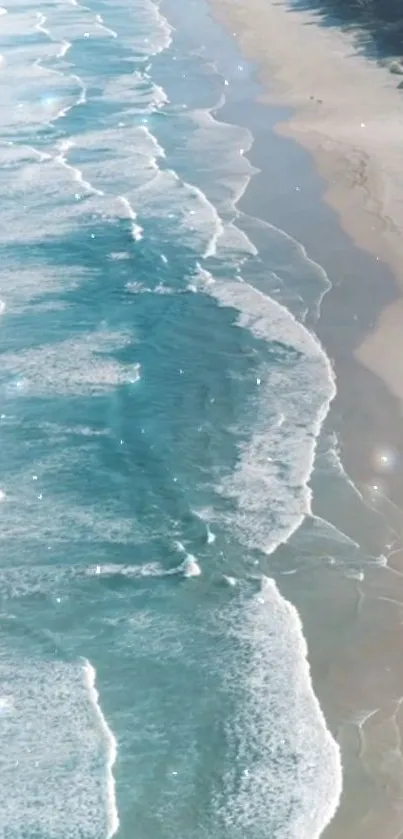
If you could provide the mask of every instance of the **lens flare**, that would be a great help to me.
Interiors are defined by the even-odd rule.
[[[391,448],[387,447],[383,447],[375,450],[373,455],[372,462],[375,470],[379,473],[385,473],[390,472],[394,469],[396,465],[397,459],[396,453]]]

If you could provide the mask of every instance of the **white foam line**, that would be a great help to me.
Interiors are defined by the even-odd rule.
[[[394,598],[381,595],[377,595],[376,598],[377,600],[389,603],[396,605],[400,608],[403,607],[403,600],[399,600]]]
[[[35,29],[40,32],[41,32],[48,37],[51,38],[51,36],[49,30],[43,25],[45,24],[47,19],[46,16],[39,12],[36,13],[37,20],[37,24],[36,22]]]
[[[86,87],[83,81],[78,75],[72,73],[71,78],[72,78],[76,81],[81,88],[81,92],[79,97],[75,104],[71,107],[75,107],[78,105],[85,104],[87,100],[86,97]]]
[[[283,601],[299,638],[301,658],[301,670],[305,679],[310,695],[310,699],[316,711],[317,719],[319,720],[329,748],[332,752],[332,756],[334,760],[332,768],[333,772],[333,799],[323,802],[328,809],[322,814],[322,824],[316,836],[319,838],[323,830],[331,821],[339,806],[343,784],[342,764],[340,747],[330,732],[329,728],[313,685],[309,660],[309,653],[302,622],[298,610],[292,603],[282,596],[274,580],[263,576],[262,581],[262,590],[263,596],[270,590],[274,591],[279,603]]]
[[[96,18],[97,25],[108,33],[114,38],[118,38],[118,33],[114,30],[105,25],[104,21],[101,15],[97,13]]]
[[[319,350],[327,369],[330,387],[330,391],[316,417],[314,428],[314,438],[304,482],[305,510],[289,528],[289,532],[280,541],[285,542],[299,527],[307,514],[311,513],[312,497],[312,492],[309,486],[309,480],[313,470],[316,453],[317,440],[324,421],[336,392],[335,380],[331,364],[318,339],[302,326],[306,336],[310,338]],[[305,261],[319,272],[324,284],[324,289],[317,302],[316,307],[318,317],[324,294],[332,287],[324,268],[309,257],[304,246],[287,233],[263,221],[255,219],[260,223],[269,228],[275,230],[295,246]],[[207,202],[213,209],[216,219],[217,228],[207,247],[204,258],[216,255],[218,240],[224,231],[223,222],[216,209],[201,191],[192,186],[198,193],[203,202]],[[238,280],[264,301],[269,301],[293,319],[298,324],[297,320],[287,308],[247,283],[238,275]],[[208,286],[210,293],[219,298],[222,296],[214,283],[214,279],[210,276]],[[242,314],[244,302],[241,298],[239,307],[234,299],[232,302]],[[238,218],[242,215],[237,209],[236,205],[239,198],[234,197],[233,206]],[[276,541],[268,550],[270,554],[279,546]],[[237,293],[233,296],[242,298],[244,295]],[[218,122],[211,113],[210,119]],[[252,144],[252,137],[249,137],[250,143],[250,148]],[[243,184],[243,192],[246,188],[247,184]],[[254,253],[257,254],[256,247]],[[206,272],[202,273],[206,276]]]
[[[93,12],[92,8],[89,7],[81,3],[70,0],[74,6],[81,9],[81,10],[86,11],[91,13]]]
[[[386,568],[388,572],[393,574],[399,577],[403,577],[403,572],[396,568],[395,568],[388,563],[394,556],[400,554],[402,550],[402,546],[400,544],[399,546],[390,551],[385,555],[381,555],[378,559],[381,566]]]
[[[215,284],[214,278],[210,272],[206,269],[204,269],[200,263],[196,261],[196,267],[198,274],[198,280],[201,281],[203,288],[211,286]],[[213,294],[213,291],[210,292]]]
[[[267,320],[265,316],[265,308],[270,305],[270,327],[278,322],[283,323],[285,315],[298,329],[299,342],[309,352],[309,356],[320,359],[327,374],[327,391],[312,423],[311,444],[304,473],[298,478],[304,502],[300,512],[279,537],[263,547],[258,545],[268,555],[272,554],[280,545],[286,543],[299,528],[307,515],[312,515],[312,491],[309,482],[314,466],[319,435],[336,392],[335,376],[329,359],[318,338],[299,322],[285,306],[248,283],[239,274],[236,280],[215,282],[213,278],[206,280],[210,272],[203,271],[204,289],[224,305],[237,309],[240,314],[240,324],[259,337],[272,340],[274,332],[267,334]],[[251,450],[247,450],[252,458],[256,455]]]
[[[174,574],[181,573],[186,578],[200,576],[202,572],[199,563],[194,555],[187,552],[183,544],[178,540],[175,544],[180,553],[185,554],[185,559],[179,566],[171,571],[167,572],[167,574]]]
[[[153,10],[155,14],[156,22],[164,32],[166,37],[165,43],[158,52],[161,52],[168,49],[172,43],[173,37],[172,37],[174,29],[168,21],[166,17],[162,14],[158,6],[153,2]]]
[[[71,43],[67,41],[63,41],[61,45],[60,51],[58,52],[56,57],[59,58],[64,58],[67,53],[71,47],[72,45]]]
[[[140,241],[143,237],[143,229],[136,222],[137,215],[127,198],[124,196],[118,196],[118,199],[121,203],[125,209],[128,218],[133,222],[132,227],[132,236],[135,241]]]
[[[216,226],[216,230],[212,235],[202,256],[204,260],[216,255],[217,251],[217,245],[219,238],[224,234],[224,224],[216,208],[201,189],[195,185],[181,179],[181,178],[174,169],[164,170],[169,173],[175,180],[179,182],[194,195],[197,195],[203,205],[208,207],[209,212],[211,212]],[[147,183],[144,188],[147,188]]]
[[[313,688],[309,665],[307,658],[308,652],[301,621],[297,609],[282,598],[273,581],[263,580],[263,592],[272,586],[279,600],[286,604],[301,640],[301,651],[306,680],[311,694],[311,700],[316,708],[317,715],[321,721],[329,745],[333,751],[333,797],[323,796],[325,808],[321,814],[320,824],[314,836],[319,836],[326,825],[330,822],[338,807],[342,789],[342,768],[340,750],[328,729],[320,704]],[[329,410],[331,402],[336,393],[335,377],[328,357],[316,337],[310,334],[306,328],[302,327],[320,353],[327,368],[329,387],[321,407],[317,411],[313,426],[313,438],[305,473],[302,477],[302,491],[305,496],[305,512],[290,525],[287,532],[271,546],[269,552],[272,553],[279,544],[288,540],[300,525],[312,506],[312,492],[309,486],[309,481],[314,465],[319,434]],[[323,289],[316,302],[316,315],[319,319],[322,301],[326,293],[332,287],[324,268],[309,257],[305,247],[284,231],[278,231],[296,247],[307,264],[313,267],[323,280]],[[206,250],[204,257],[214,256],[217,250],[217,243],[223,231],[222,222],[216,210],[217,230]],[[242,187],[233,198],[233,205],[237,218],[241,216],[237,206],[249,183],[250,177],[243,182]],[[209,277],[206,286],[214,296],[221,296],[214,279]],[[295,320],[287,308],[273,301],[276,306],[285,311]],[[348,543],[359,546],[347,537],[346,537]],[[262,300],[268,296],[258,293]],[[244,311],[241,298],[240,312]],[[256,289],[249,286],[256,294]],[[274,229],[272,225],[267,226]]]
[[[53,119],[49,120],[46,124],[53,126],[54,122],[65,117],[68,112],[73,108],[86,103],[86,87],[82,79],[77,74],[71,74],[69,77],[77,82],[81,90],[77,100],[72,104],[64,107],[59,110]],[[57,43],[52,34],[44,25],[47,19],[42,13],[37,12],[38,21],[34,28],[44,34],[50,39],[52,43]],[[65,78],[65,74],[57,69],[43,66],[42,61],[39,57],[33,62],[35,66],[40,67],[47,72],[52,73]],[[62,41],[60,49],[56,57],[63,58],[71,47],[71,43],[67,41]]]
[[[39,57],[33,61],[33,65],[34,67],[38,67],[45,72],[50,73],[52,73],[58,75],[59,77],[63,77],[63,73],[60,71],[42,64],[42,59],[43,58]]]
[[[138,77],[148,82],[156,94],[159,95],[159,99],[158,103],[153,106],[151,113],[155,112],[155,110],[159,110],[162,106],[170,103],[170,100],[164,88],[154,82],[148,71],[151,69],[151,64],[145,67],[142,72],[138,71]]]
[[[206,540],[208,545],[213,544],[216,540],[216,536],[215,532],[211,530],[209,522],[207,518],[208,513],[206,512],[196,510],[194,513],[205,526],[206,530]],[[180,542],[176,544],[181,545],[182,549],[183,547]]]
[[[323,282],[323,289],[318,296],[315,305],[315,319],[319,319],[322,302],[325,295],[331,289],[332,285],[324,268],[309,256],[305,246],[285,231],[261,219],[251,219],[281,235],[295,246],[307,264],[311,266],[320,275]],[[252,133],[247,129],[247,140],[243,147],[239,150],[241,155],[247,159],[250,167],[250,172],[246,174],[237,191],[234,195],[230,203],[236,218],[248,218],[247,214],[243,213],[238,208],[239,202],[246,191],[252,177],[260,171],[250,162],[247,156],[253,145],[254,139]],[[217,231],[208,244],[204,255],[205,259],[216,255],[218,242],[224,230],[223,224],[218,212],[212,203],[207,198],[200,190],[200,197],[212,207],[216,215]],[[202,118],[218,125],[230,125],[236,128],[235,124],[217,119],[213,112],[217,112],[226,104],[226,96],[222,94],[218,103],[204,112],[200,111],[198,113]],[[253,255],[258,256],[258,251],[249,237],[244,234],[251,247]],[[235,222],[227,224],[227,227],[236,227]],[[301,320],[305,320],[307,312]],[[193,190],[197,188],[192,185]]]
[[[41,163],[52,159],[52,155],[43,152],[30,145],[26,145],[25,147],[36,156],[38,157],[38,162]]]
[[[398,717],[403,701],[403,697],[400,697],[396,702],[395,710],[391,718],[393,721],[393,726],[395,730],[396,741],[397,749],[400,755],[400,759],[402,762],[402,744],[401,729],[398,721]]]
[[[113,770],[117,755],[117,745],[116,740],[111,730],[108,725],[99,703],[99,694],[96,688],[96,673],[95,669],[89,661],[85,659],[84,671],[86,684],[92,704],[108,746],[107,754],[106,773],[107,786],[108,830],[106,839],[110,839],[117,833],[119,826],[119,818],[117,809],[116,794],[116,785]]]
[[[215,230],[210,239],[202,256],[203,260],[216,256],[218,244],[220,239],[227,230],[235,229],[244,236],[249,247],[248,256],[252,255],[257,256],[258,250],[248,236],[242,231],[231,220],[224,225],[223,220],[215,205],[197,185],[185,181],[180,178],[176,171],[171,169],[169,171],[173,177],[182,183],[185,188],[197,195],[200,200],[201,204],[208,208],[213,217],[215,224]],[[248,174],[244,174],[238,190],[234,195],[229,205],[235,217],[239,219],[240,215],[236,205],[246,190],[251,178],[258,170],[249,163],[250,171]],[[206,120],[216,125],[229,125],[229,123],[221,122],[214,117],[210,108],[204,112],[200,111],[196,112],[199,117],[199,121],[202,122],[201,117]],[[248,136],[246,148],[240,150],[241,155],[252,147],[253,137],[248,131]]]
[[[187,554],[183,562],[175,572],[176,573],[181,573],[186,578],[196,577],[201,575],[201,569],[195,557],[191,554]]]
[[[196,193],[203,204],[212,210],[213,216],[216,225],[216,229],[211,237],[209,242],[203,255],[204,260],[216,255],[217,251],[217,244],[224,231],[224,224],[215,206],[209,200],[200,188],[192,184],[183,181],[184,186]]]
[[[379,499],[383,501],[395,511],[398,517],[401,515],[401,511],[397,504],[394,502],[387,496],[378,488],[373,494],[373,498],[377,500]],[[392,527],[390,528],[393,533],[397,536],[397,534]],[[373,509],[379,512],[378,508],[375,505]]]
[[[187,578],[201,576],[201,569],[196,557],[193,554],[187,553],[185,547],[179,542],[175,542],[176,546],[179,552],[185,556],[184,560],[178,565],[170,569],[166,569],[158,563],[148,563],[138,566],[124,566],[117,564],[107,564],[92,566],[85,572],[90,576],[105,577],[117,575],[121,575],[125,577],[135,579],[152,578],[182,577]]]
[[[313,437],[309,461],[303,484],[308,514],[312,515],[312,501],[313,493],[311,488],[309,482],[314,466],[318,441],[321,430],[330,409],[330,406],[337,392],[335,376],[331,363],[317,337],[301,325],[307,337],[311,339],[316,348],[321,354],[327,371],[329,388],[328,393],[322,404],[322,407],[318,410],[317,415],[312,427]],[[288,541],[291,535],[297,531],[305,518],[304,513],[294,527],[290,527],[289,535],[286,540],[281,540],[281,542]],[[276,303],[282,310],[288,312],[293,320],[297,322],[295,318],[289,313],[287,308]]]
[[[341,476],[345,479],[347,483],[361,501],[365,504],[365,502],[362,494],[356,485],[346,471],[341,459],[339,438],[336,432],[332,432],[332,444],[329,449],[328,452],[333,458]]]
[[[71,140],[65,140],[60,143],[59,148],[59,154],[53,159],[58,163],[73,174],[73,180],[81,185],[85,189],[91,193],[96,195],[103,196],[104,192],[93,186],[89,181],[85,180],[80,169],[71,165],[68,161],[66,154],[70,148],[74,147],[75,143]]]
[[[127,213],[128,218],[129,218],[134,221],[135,220],[137,216],[130,203],[128,200],[125,196],[118,196],[118,200],[122,203]]]
[[[225,106],[226,102],[226,97],[224,92],[220,92],[219,98],[217,102],[210,110],[211,116],[212,114],[213,119],[215,119],[214,115],[214,111],[217,111],[221,109]],[[213,62],[212,64],[213,68],[214,68],[218,71]]]
[[[325,296],[332,288],[332,284],[323,266],[310,257],[304,245],[284,230],[262,219],[249,216],[241,211],[239,211],[239,217],[249,218],[262,226],[274,231],[295,246],[303,258],[322,278],[324,285],[323,291],[319,294],[318,299],[315,304],[315,314],[316,320],[319,320],[322,302]]]
[[[210,528],[208,524],[206,525],[207,535],[207,543],[209,544],[213,544],[216,540],[216,535]]]
[[[320,516],[310,513],[311,517],[313,521],[316,521],[324,524],[326,528],[330,530],[334,535],[335,540],[342,543],[350,544],[358,550],[360,549],[360,545],[352,538],[346,534],[330,522]]]
[[[352,722],[356,726],[358,730],[359,740],[360,741],[359,746],[358,756],[359,760],[363,760],[364,756],[366,744],[365,739],[365,734],[364,729],[367,722],[374,716],[379,712],[379,707],[370,711],[362,710],[362,719],[353,719]]]
[[[397,531],[388,519],[386,513],[373,504],[366,498],[353,481],[346,471],[341,459],[339,439],[337,433],[332,432],[333,444],[328,450],[328,454],[331,454],[333,458],[341,476],[345,479],[347,483],[357,496],[364,507],[379,516],[385,523],[389,531],[396,540],[393,546],[394,548],[396,544],[400,544],[396,551],[390,550],[388,545],[385,546],[388,552],[386,556],[386,564],[390,570],[395,571],[395,569],[391,569],[388,564],[388,560],[396,553],[401,551],[400,537]],[[395,507],[397,513],[399,513],[398,509],[388,497],[378,492],[378,496],[382,497],[393,507]]]
[[[165,105],[167,105],[171,102],[164,88],[152,81],[151,77],[147,74],[143,74],[143,78],[149,78],[155,92],[160,97],[158,104],[154,106],[153,111],[161,109]],[[163,155],[165,158],[165,151]]]
[[[352,722],[360,728],[364,727],[367,722],[379,711],[379,708],[376,708],[369,711],[367,710],[361,710],[361,714],[359,719],[355,718]]]
[[[150,163],[154,168],[159,169],[157,162],[158,158],[166,159],[166,153],[164,149],[160,144],[157,139],[147,126],[143,125],[141,127],[144,134],[150,139],[154,146],[155,150],[155,154]],[[159,89],[163,91],[162,87]]]
[[[332,287],[330,280],[324,268],[309,256],[305,246],[285,231],[278,228],[271,224],[260,219],[256,219],[260,223],[279,233],[294,244],[300,252],[303,257],[321,276],[324,282],[324,286],[323,290],[319,296],[315,307],[316,319],[319,320],[322,302],[326,294]],[[253,175],[259,171],[249,161],[251,168],[250,177],[238,195],[233,198],[233,206],[239,219],[243,215],[246,219],[248,215],[243,213],[238,208],[238,204],[246,190]],[[207,110],[211,119],[220,124],[229,124],[215,118],[213,111],[218,111],[226,104],[226,98],[223,93],[220,102],[213,108]],[[246,148],[241,150],[242,155],[247,156],[253,145],[254,139],[252,134],[248,131],[250,141],[250,145]],[[255,248],[255,256],[257,252]]]
[[[49,29],[44,26],[47,20],[46,16],[39,12],[37,12],[37,17],[38,21],[35,27],[36,30],[41,32],[49,38],[53,42],[51,43],[56,43]],[[67,41],[62,41],[61,47],[59,51],[56,55],[57,58],[63,58],[71,47],[71,43]],[[38,66],[42,66],[40,58],[33,63]],[[52,70],[59,75],[64,75],[58,71]],[[51,71],[51,68],[45,68],[49,71]]]
[[[69,105],[67,105],[59,110],[53,118],[49,121],[49,125],[53,125],[56,121],[63,118],[74,108],[81,105],[86,103],[86,88],[82,81],[79,77],[73,74],[69,77],[76,80],[81,88],[81,91],[76,101]],[[50,68],[46,68],[48,72],[53,72],[63,77],[64,77],[64,74],[56,70]]]
[[[286,824],[285,836],[318,839],[337,811],[342,791],[342,767],[340,747],[330,732],[313,686],[307,646],[300,617],[296,607],[282,596],[274,580],[262,575],[260,592],[244,608],[240,618],[238,608],[234,613],[234,633],[243,648],[243,670],[237,677],[245,693],[238,717],[231,720],[231,725],[238,735],[236,740],[239,765],[248,762],[249,767],[235,784],[231,775],[226,804],[229,832],[238,835],[263,835],[266,812],[261,809],[265,803],[271,816],[276,813],[278,823]],[[268,709],[279,712],[275,728],[268,722]],[[278,672],[272,673],[273,654],[281,664]],[[278,756],[278,766],[273,769],[273,754]],[[282,760],[283,753],[289,754],[291,762]]]
[[[70,105],[60,109],[53,118],[49,122],[50,125],[53,125],[53,123],[65,117],[70,110],[74,107],[74,105]]]
[[[244,173],[242,183],[240,178],[239,188],[235,191],[230,204],[234,212],[236,217],[239,217],[239,211],[237,206],[245,193],[251,180],[254,175],[258,174],[262,171],[253,165],[249,160],[247,156],[253,146],[254,140],[252,132],[248,129],[243,129],[247,138],[246,143],[243,143],[243,147],[239,149],[239,155],[245,158],[249,167],[249,171]],[[237,127],[232,124],[225,121],[219,120],[215,117],[214,112],[223,108],[226,103],[226,98],[224,94],[221,94],[218,103],[214,106],[206,111],[195,111],[194,114],[199,120],[201,125],[205,122],[209,122],[214,125],[218,125],[233,127]],[[253,242],[249,243],[253,246]]]

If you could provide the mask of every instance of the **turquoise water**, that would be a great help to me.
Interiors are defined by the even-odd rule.
[[[202,1],[189,4],[199,28],[180,20],[178,5],[163,10],[148,0],[25,2],[13,1],[2,16],[1,122],[2,186],[1,273],[1,529],[0,686],[1,778],[0,835],[8,839],[125,838],[316,839],[337,807],[341,785],[340,756],[312,688],[300,618],[270,575],[270,556],[297,531],[311,505],[310,478],[318,435],[335,391],[333,373],[323,349],[310,331],[329,283],[325,273],[286,232],[238,212],[236,205],[255,171],[246,157],[254,139],[247,129],[220,121],[220,108],[243,87],[254,84],[251,71],[208,18]],[[300,558],[292,549],[284,567],[294,572]],[[350,542],[335,531],[340,556]]]

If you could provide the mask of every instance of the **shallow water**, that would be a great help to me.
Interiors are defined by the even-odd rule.
[[[349,532],[348,516],[369,513],[343,471],[330,430],[322,436],[312,485],[323,498],[323,518],[310,516],[312,489],[308,487],[320,432],[335,391],[334,375],[324,350],[310,331],[331,281],[288,232],[238,211],[236,204],[256,171],[246,157],[254,139],[247,129],[220,121],[220,108],[240,90],[254,91],[253,76],[198,0],[190,5],[201,27],[178,26],[178,6],[160,8],[148,0],[80,3],[60,2],[14,2],[2,17],[1,135],[3,223],[1,241],[1,533],[2,547],[0,624],[2,767],[0,835],[10,837],[157,837],[232,837],[298,839],[318,837],[337,807],[341,786],[340,755],[312,688],[301,621],[292,602],[307,612],[308,634],[321,623],[321,594],[336,583],[347,588],[371,559],[372,542],[362,549]],[[339,527],[325,521],[337,498]],[[316,596],[300,581],[316,575]]]

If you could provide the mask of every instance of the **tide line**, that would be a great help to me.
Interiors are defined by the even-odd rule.
[[[99,701],[99,693],[96,687],[96,671],[92,664],[87,660],[85,660],[84,669],[84,676],[90,699],[92,705],[107,745],[106,772],[107,802],[106,800],[108,824],[106,839],[111,839],[117,832],[120,825],[116,799],[116,784],[113,772],[113,768],[116,761],[117,753],[117,742],[110,728],[102,711]]]
[[[41,12],[37,12],[36,14],[37,20],[35,27],[36,30],[43,33],[45,35],[50,38],[51,36],[49,30],[43,25],[45,24],[47,19],[45,15],[44,16]]]
[[[71,165],[68,161],[65,153],[76,144],[71,140],[65,140],[60,143],[59,148],[59,154],[55,156],[55,161],[65,168],[73,173],[74,180],[91,193],[96,195],[103,196],[103,192],[92,185],[89,181],[85,180],[80,169]]]
[[[127,198],[124,196],[118,196],[118,200],[123,206],[127,214],[126,217],[130,219],[133,223],[132,226],[132,236],[135,241],[141,241],[143,237],[143,228],[136,223],[137,214],[136,214]]]
[[[96,14],[96,21],[98,26],[108,33],[114,38],[118,38],[118,33],[114,30],[105,25],[104,21],[101,15],[100,14]]]
[[[64,58],[68,51],[71,47],[72,45],[71,43],[67,41],[63,41],[61,45],[60,51],[58,52],[56,57],[59,58]]]

